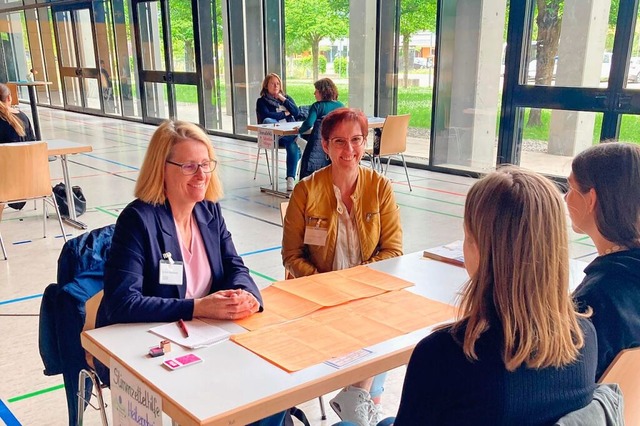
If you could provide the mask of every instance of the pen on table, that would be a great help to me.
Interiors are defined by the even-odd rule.
[[[189,333],[185,322],[181,319],[178,322],[178,327],[180,328],[184,335],[184,337],[189,337]]]

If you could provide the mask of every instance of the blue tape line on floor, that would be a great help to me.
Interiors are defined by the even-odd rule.
[[[19,298],[2,301],[0,301],[0,305],[4,305],[23,301],[42,297],[44,295],[42,294],[34,294],[36,295],[27,296]]]
[[[0,419],[4,422],[6,426],[22,426],[21,424],[9,409],[4,402],[5,401],[0,400]]]
[[[277,247],[274,247],[263,249],[245,253],[240,254],[241,257],[243,257],[261,253],[277,250],[279,250],[283,247],[279,246],[275,246]]]
[[[17,241],[12,243],[14,245],[18,245],[30,243],[33,241],[30,240],[25,240],[21,241]]]

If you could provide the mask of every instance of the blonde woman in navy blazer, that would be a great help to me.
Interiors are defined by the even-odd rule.
[[[214,170],[216,165],[215,154],[207,135],[194,124],[178,121],[166,121],[154,133],[146,154],[135,189],[136,199],[123,210],[117,221],[112,243],[106,263],[104,297],[98,313],[98,326],[116,323],[176,321],[180,319],[189,320],[195,317],[235,320],[249,316],[261,309],[261,296],[256,285],[236,250],[217,201],[222,195],[222,186]],[[208,268],[203,268],[204,254],[200,258],[200,267],[193,281],[207,281],[210,270],[209,288],[200,286],[195,297],[187,297],[190,284],[186,262],[182,267],[182,279],[174,277],[173,281],[160,278],[161,269],[165,268],[169,255],[174,262],[183,262],[183,255],[180,244],[197,239],[198,232],[201,237],[200,247],[204,246]]]

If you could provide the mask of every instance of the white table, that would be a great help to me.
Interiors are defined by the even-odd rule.
[[[227,341],[195,352],[204,359],[203,363],[172,372],[161,367],[162,358],[149,358],[145,356],[148,348],[158,344],[159,338],[147,331],[153,324],[121,324],[84,332],[81,338],[83,347],[108,366],[112,357],[160,395],[163,402],[163,411],[182,426],[195,425],[244,425],[329,392],[407,363],[415,345],[431,331],[431,326],[370,347],[371,355],[339,370],[324,364],[319,364],[294,373],[288,373],[231,341]],[[461,285],[468,279],[463,268],[424,258],[420,252],[372,264],[371,267],[413,282],[417,285],[408,290],[445,303],[454,303]],[[581,276],[578,271],[587,264],[573,262],[573,280],[579,282]],[[243,328],[225,321],[221,326],[232,332],[243,332]],[[173,345],[172,358],[188,351]]]
[[[91,152],[93,146],[60,139],[46,140],[48,147],[48,154],[52,156],[60,156],[65,186],[67,197],[67,201],[69,209],[69,217],[63,217],[62,219],[67,223],[79,229],[87,229],[87,225],[77,220],[70,176],[69,176],[67,156],[84,152]]]
[[[279,145],[279,139],[283,136],[299,134],[297,128],[301,126],[302,122],[280,122],[282,123],[249,125],[247,127],[248,130],[260,133],[265,131],[269,132],[270,136],[273,140],[273,144],[271,144],[271,168],[273,171],[273,178],[271,182],[271,187],[260,187],[260,191],[288,199],[291,193],[279,191],[278,151]],[[259,141],[258,140],[259,148],[262,148]]]

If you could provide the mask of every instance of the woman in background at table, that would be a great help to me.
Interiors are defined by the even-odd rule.
[[[226,227],[218,201],[222,195],[222,185],[215,171],[217,162],[213,148],[206,134],[196,124],[180,121],[164,121],[153,134],[135,188],[136,199],[123,210],[117,220],[112,242],[105,265],[104,294],[97,316],[97,327],[118,323],[149,322],[169,322],[200,317],[224,320],[238,320],[261,310],[260,292],[235,248],[230,233]],[[284,416],[284,412],[255,423],[259,425],[280,425]]]
[[[298,183],[293,191],[284,221],[282,254],[284,265],[295,278],[325,272],[344,269],[402,255],[402,232],[399,213],[391,184],[387,178],[359,164],[363,155],[368,129],[367,117],[361,111],[347,108],[339,108],[328,114],[323,120],[321,131],[323,150],[331,158],[331,165],[320,170]],[[383,389],[384,378],[383,374],[343,389],[330,403],[340,418],[362,425],[374,424],[379,412],[378,406]]]
[[[573,294],[580,310],[591,307],[593,311],[591,319],[596,329],[598,340],[598,367],[595,378],[600,377],[620,350],[640,346],[640,147],[634,144],[622,143],[603,143],[579,153],[572,162],[572,171],[568,178],[569,189],[565,197],[574,231],[589,235],[596,247],[598,255],[585,269],[586,277]]]
[[[281,78],[275,73],[270,73],[263,79],[260,95],[256,103],[256,109],[257,119],[259,124],[268,124],[283,121],[291,122],[295,121],[299,113],[298,108],[294,100],[283,92]],[[287,155],[286,162],[286,183],[287,191],[292,191],[295,185],[295,177],[299,160],[301,155],[300,150],[295,140],[295,136],[283,136],[279,138],[279,145],[285,147]]]
[[[4,84],[0,83],[0,143],[5,143],[31,141],[35,141],[35,136],[29,119],[24,113],[17,109],[13,108],[12,103],[13,99],[10,89]],[[22,209],[26,202],[8,204],[9,206],[18,210]],[[4,205],[0,203],[0,220],[2,217],[2,213],[4,209]]]
[[[21,111],[12,107],[12,97],[10,89],[4,84],[0,83],[0,143],[34,141],[35,137],[29,118]]]
[[[475,184],[467,195],[464,214],[464,260],[470,278],[462,291],[459,320],[432,333],[417,345],[408,364],[400,405],[395,425],[549,425],[568,413],[588,405],[594,392],[597,349],[595,330],[586,316],[575,312],[569,293],[569,271],[568,240],[564,208],[560,194],[552,182],[540,175],[513,167],[508,167],[492,173]]]
[[[326,166],[330,163],[323,149],[321,138],[320,125],[323,118],[328,114],[334,110],[345,106],[338,100],[338,89],[330,78],[323,78],[314,83],[315,90],[314,95],[317,101],[310,106],[308,116],[298,129],[299,135],[298,144],[303,151],[300,168],[300,180],[314,172]],[[302,135],[311,129],[314,129],[308,137],[309,143]]]

